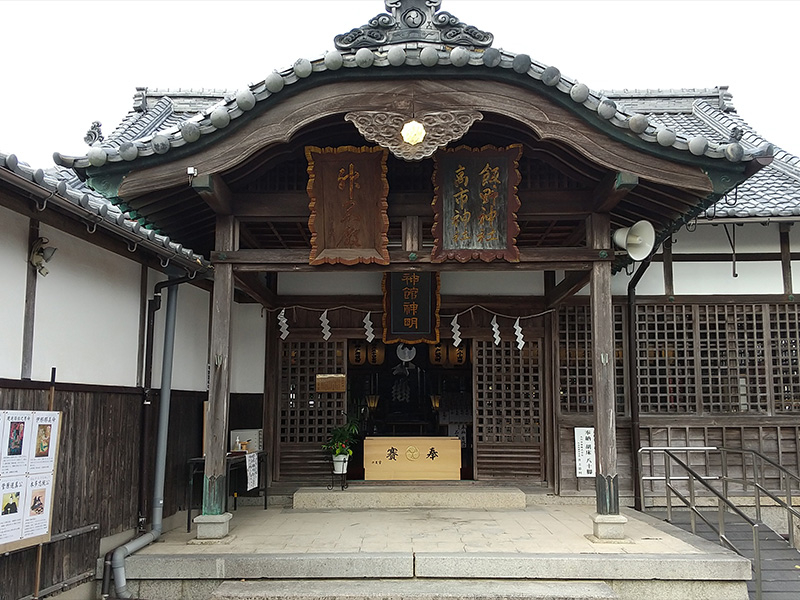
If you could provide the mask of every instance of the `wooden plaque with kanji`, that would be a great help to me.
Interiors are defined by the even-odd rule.
[[[387,150],[379,147],[360,147],[347,146],[336,148],[306,147],[309,179],[307,189],[310,199],[309,227],[311,234],[311,250],[309,261],[311,265],[372,263],[384,265],[389,263],[387,232],[389,225],[387,210],[388,183],[386,173]]]
[[[504,148],[485,146],[479,149],[463,147],[441,150],[434,156],[434,245],[431,258],[434,263],[454,259],[462,262],[478,259],[488,262],[498,259],[514,262],[519,262],[519,251],[516,245],[516,238],[519,233],[516,213],[521,205],[517,194],[520,178],[518,163],[522,153],[522,146],[517,144]]]

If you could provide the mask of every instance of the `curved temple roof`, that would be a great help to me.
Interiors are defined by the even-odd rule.
[[[167,155],[171,150],[193,144],[202,138],[222,130],[262,103],[301,81],[336,73],[367,76],[370,72],[404,68],[420,69],[420,76],[435,77],[437,73],[453,67],[465,70],[464,76],[491,78],[511,75],[517,82],[555,90],[572,110],[585,118],[608,123],[627,139],[637,138],[655,150],[672,149],[685,154],[686,158],[700,157],[736,163],[763,156],[771,156],[772,148],[767,142],[757,147],[734,138],[716,141],[704,133],[683,131],[678,123],[658,121],[606,93],[593,91],[586,84],[562,75],[558,68],[539,63],[526,54],[516,54],[490,47],[493,36],[474,27],[465,25],[448,13],[439,11],[441,0],[387,0],[386,7],[390,12],[376,16],[366,25],[334,38],[338,47],[313,60],[300,58],[290,68],[270,73],[264,80],[233,93],[217,92],[222,95],[215,103],[198,107],[197,112],[180,120],[156,118],[158,111],[147,113],[141,119],[125,124],[107,140],[93,144],[85,156],[70,157],[55,153],[56,164],[81,169],[101,168],[107,165],[130,163],[142,158]]]

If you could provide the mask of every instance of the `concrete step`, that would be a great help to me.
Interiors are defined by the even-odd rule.
[[[300,488],[293,494],[293,508],[298,509],[318,510],[323,509],[365,509],[369,508],[392,509],[415,508],[494,509],[524,509],[526,505],[526,494],[517,487],[505,486],[491,487],[487,486],[455,488],[446,486],[417,485],[399,486],[362,486],[352,486],[343,491],[337,488],[330,491],[325,488]]]
[[[507,600],[610,600],[620,598],[607,584],[600,582],[572,581],[445,580],[429,580],[419,579],[383,580],[354,580],[296,581],[290,580],[268,581],[225,581],[211,596],[212,600],[316,600],[322,598],[326,600],[495,600],[499,598]]]

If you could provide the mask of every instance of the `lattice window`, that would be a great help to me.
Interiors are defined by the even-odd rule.
[[[698,348],[700,363],[700,389],[704,413],[764,412],[768,411],[767,376],[765,360],[764,333],[762,305],[698,305]]]
[[[540,345],[538,340],[526,342],[522,350],[518,350],[514,342],[504,341],[496,347],[492,341],[475,341],[475,355],[474,366],[476,378],[476,434],[478,443],[502,443],[537,444],[541,442],[541,395],[539,353]]]
[[[315,379],[317,374],[345,373],[345,350],[343,341],[298,341],[282,343],[281,368],[281,443],[324,443],[331,428],[344,422],[345,418],[343,413],[346,409],[346,393],[315,393]]]
[[[800,412],[800,366],[798,358],[800,346],[800,318],[797,305],[781,305],[771,307],[770,316],[770,332],[772,364],[772,388],[776,412],[783,413]]]
[[[589,306],[562,306],[559,312],[559,362],[561,411],[567,413],[588,413],[593,411],[591,310]],[[613,307],[614,321],[615,367],[615,385],[617,412],[623,415],[626,411],[625,395],[626,369],[623,349],[625,336],[624,317],[624,306],[616,305]]]
[[[560,403],[562,412],[577,413],[586,413],[593,411],[591,368],[592,370],[592,344],[590,311],[588,306],[562,306],[559,312],[559,343]]]
[[[693,318],[692,307],[683,305],[638,305],[637,310],[637,352],[636,356],[638,389],[641,412],[654,413],[685,413],[696,412],[696,390],[694,372]]]

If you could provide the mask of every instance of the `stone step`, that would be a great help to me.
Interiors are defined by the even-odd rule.
[[[343,491],[337,488],[330,491],[325,488],[300,488],[293,494],[293,508],[314,510],[325,509],[364,509],[369,508],[392,509],[418,508],[491,509],[524,509],[526,505],[526,494],[518,488],[509,486],[497,487],[483,486],[456,488],[445,486],[376,486],[362,485],[350,487]]]
[[[574,581],[435,580],[415,579],[392,580],[383,579],[379,580],[349,580],[299,581],[289,580],[267,581],[224,581],[211,596],[211,600],[316,600],[322,598],[329,600],[495,600],[499,598],[507,600],[611,600],[620,598],[607,584],[600,582]]]

